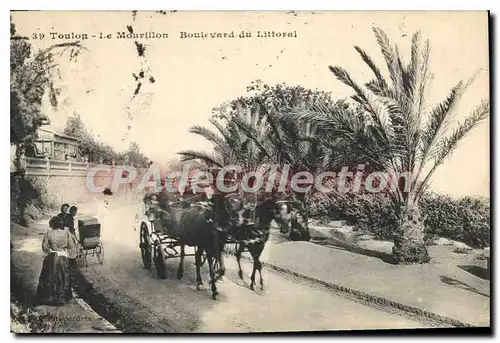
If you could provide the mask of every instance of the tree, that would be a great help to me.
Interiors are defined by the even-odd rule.
[[[75,137],[79,139],[83,138],[85,136],[90,135],[85,126],[81,117],[77,112],[73,112],[72,116],[68,117],[65,128],[63,132],[64,134]]]
[[[137,142],[131,142],[127,151],[120,156],[120,158],[124,163],[137,166],[144,168],[147,168],[149,164],[149,159],[140,152],[140,148]]]
[[[269,163],[290,163],[297,166],[297,169],[311,169],[311,165],[320,166],[319,161],[314,160],[320,155],[307,149],[314,149],[320,135],[314,135],[314,127],[298,127],[288,114],[293,108],[305,104],[321,104],[336,105],[329,93],[315,90],[311,90],[298,86],[289,86],[283,83],[272,86],[267,85],[258,80],[247,87],[249,95],[223,104],[215,109],[210,123],[216,128],[216,132],[201,126],[192,126],[190,132],[201,136],[214,144],[214,153],[209,153],[193,151],[184,151],[180,153],[186,159],[197,158],[218,166],[237,163],[241,163],[246,166],[258,164],[265,161]],[[333,160],[334,150],[330,148],[324,161],[327,166],[328,160]],[[301,161],[296,161],[299,155],[303,157]]]
[[[354,47],[375,77],[362,86],[356,83],[345,69],[337,66],[329,68],[336,78],[354,90],[352,98],[363,111],[363,119],[353,118],[347,113],[331,106],[314,106],[295,110],[297,121],[313,124],[323,129],[328,136],[336,139],[341,138],[351,150],[364,150],[367,160],[381,167],[390,175],[399,175],[409,173],[411,180],[406,190],[404,180],[398,180],[398,187],[391,194],[391,199],[397,214],[399,225],[395,229],[393,255],[399,263],[428,262],[430,258],[423,240],[423,227],[419,207],[419,200],[429,186],[430,180],[434,172],[454,150],[462,139],[475,127],[489,116],[489,102],[483,100],[473,111],[468,118],[449,134],[447,128],[454,115],[456,104],[473,79],[466,81],[460,81],[443,101],[432,108],[428,114],[424,109],[424,96],[428,77],[429,53],[429,43],[427,39],[423,44],[419,31],[413,35],[410,61],[404,64],[397,46],[392,46],[386,34],[379,27],[373,30],[389,72],[389,78],[385,77],[367,53],[359,47]],[[422,120],[426,114],[429,118],[426,123]]]
[[[74,42],[57,44],[33,54],[31,45],[28,41],[28,38],[17,35],[15,24],[11,22],[11,29],[10,80],[11,120],[10,143],[18,145],[33,140],[36,136],[37,129],[49,120],[40,112],[43,96],[48,89],[51,104],[55,109],[58,105],[57,98],[60,92],[54,82],[54,72],[58,68],[54,57],[57,51],[61,56],[69,51],[69,62],[74,61],[83,48],[78,42]]]
[[[313,173],[327,170],[332,171],[346,164],[355,166],[364,159],[359,150],[348,151],[341,140],[323,135],[320,128],[310,124],[300,125],[291,114],[294,109],[306,106],[327,106],[341,109],[356,119],[357,115],[352,106],[343,101],[334,101],[329,93],[316,90],[310,90],[300,86],[290,86],[283,83],[271,86],[255,81],[248,87],[249,95],[224,104],[214,110],[214,115],[211,122],[218,131],[214,132],[204,127],[196,126],[192,127],[190,132],[200,135],[214,144],[214,153],[187,151],[180,152],[186,158],[198,158],[217,166],[237,164],[247,169],[246,171],[254,170],[258,165],[266,164],[290,165],[290,176],[295,172],[306,171]],[[291,193],[295,198],[306,205],[309,197],[315,190],[313,187],[309,193]]]
[[[322,133],[315,125],[299,125],[290,114],[293,109],[302,106],[312,106],[317,105],[343,108],[347,112],[352,110],[345,102],[332,100],[329,93],[316,90],[310,90],[300,86],[291,86],[284,84],[269,86],[257,80],[248,87],[249,95],[224,104],[214,110],[214,115],[209,122],[215,127],[216,132],[201,126],[192,126],[189,132],[202,136],[214,145],[214,152],[184,151],[178,153],[185,159],[197,159],[203,161],[209,166],[223,167],[229,165],[238,165],[246,172],[254,171],[266,164],[290,165],[288,185],[285,190],[285,196],[291,196],[302,203],[307,217],[307,204],[314,188],[305,193],[294,192],[290,188],[290,179],[295,172],[306,171],[313,173],[339,166],[346,154],[339,154],[343,149],[338,140],[330,138],[329,142],[324,141]],[[302,229],[307,231],[307,225]],[[280,167],[276,172],[281,173]]]
[[[74,112],[72,116],[67,119],[66,125],[63,133],[72,136],[78,138],[78,153],[82,156],[88,156],[90,162],[98,162],[102,161],[110,164],[112,160],[116,160],[119,154],[110,146],[101,142],[98,142],[93,136],[91,132],[87,130],[80,115],[78,113]]]

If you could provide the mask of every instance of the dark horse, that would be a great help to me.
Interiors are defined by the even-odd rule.
[[[216,194],[210,200],[191,203],[184,203],[177,209],[169,205],[164,193],[157,194],[159,207],[159,219],[166,234],[170,237],[176,239],[180,248],[180,260],[177,275],[180,280],[183,276],[183,263],[185,255],[185,245],[196,247],[195,257],[197,286],[198,290],[203,284],[201,277],[201,269],[203,254],[204,252],[208,263],[212,294],[212,298],[216,300],[218,293],[215,282],[225,273],[225,268],[222,253],[227,237],[229,227],[240,225],[243,221],[240,213],[236,211],[239,204],[238,200],[233,197],[222,194]]]
[[[240,207],[240,211],[245,221],[240,225],[232,226],[229,232],[231,236],[237,243],[237,249],[235,254],[239,268],[238,275],[243,280],[243,273],[240,261],[242,254],[247,248],[253,259],[253,270],[251,276],[251,281],[250,288],[254,291],[255,281],[255,275],[258,270],[259,274],[261,289],[264,289],[264,284],[262,276],[262,265],[260,257],[269,238],[270,234],[270,225],[273,220],[277,220],[276,211],[276,202],[274,198],[269,198],[260,203],[243,209]]]

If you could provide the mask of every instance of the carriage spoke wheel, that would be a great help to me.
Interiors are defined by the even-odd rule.
[[[165,253],[160,243],[159,242],[155,242],[154,253],[154,260],[157,273],[159,277],[159,278],[164,279],[166,278],[166,258]]]
[[[101,240],[99,240],[99,243],[97,247],[96,248],[96,252],[97,258],[100,264],[102,265],[104,261],[104,252],[103,245]]]
[[[140,243],[141,255],[144,267],[144,268],[149,269],[151,268],[151,262],[152,254],[150,241],[149,232],[147,225],[143,222],[141,223],[140,234]]]

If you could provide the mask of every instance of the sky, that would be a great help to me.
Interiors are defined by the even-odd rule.
[[[187,132],[192,125],[208,125],[212,108],[245,94],[246,88],[253,80],[260,79],[269,84],[285,83],[332,92],[334,99],[352,96],[352,91],[335,78],[327,68],[331,65],[343,66],[359,84],[373,77],[353,47],[359,45],[382,67],[384,62],[372,30],[377,25],[386,32],[392,43],[397,43],[403,56],[409,56],[412,34],[420,29],[423,37],[429,39],[431,49],[430,72],[434,76],[429,81],[426,97],[426,109],[443,100],[453,86],[477,73],[475,81],[469,88],[456,109],[456,121],[462,121],[482,99],[489,99],[488,12],[369,12],[181,12],[162,14],[151,12],[138,12],[134,18],[132,12],[83,12],[13,12],[12,17],[20,34],[32,37],[33,33],[44,34],[44,38],[30,41],[36,49],[68,41],[64,39],[52,39],[51,33],[87,34],[89,39],[81,41],[86,49],[73,64],[65,58],[59,58],[60,107],[55,111],[45,103],[44,110],[50,117],[55,129],[62,130],[68,117],[74,112],[79,113],[87,127],[101,140],[120,150],[126,149],[131,141],[136,141],[147,156],[160,163],[166,162],[181,150],[211,150],[205,140]],[[489,121],[485,121],[468,136],[450,158],[434,175],[431,189],[454,196],[471,195],[489,196]],[[147,47],[144,56],[139,58],[133,39],[117,38],[117,32],[126,32],[129,24],[136,33],[151,31],[168,34],[168,39],[137,39]],[[191,33],[234,32],[235,38],[181,39],[181,32]],[[278,38],[257,38],[257,31],[291,32],[296,37]],[[133,75],[143,68],[146,80],[137,96],[133,97],[136,84]],[[252,38],[237,38],[241,31],[252,32]],[[112,38],[99,39],[101,34],[111,34]],[[147,81],[150,76],[154,77],[154,84]]]

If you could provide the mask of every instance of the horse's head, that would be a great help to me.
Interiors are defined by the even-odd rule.
[[[243,200],[238,194],[215,194],[210,200],[214,207],[214,211],[217,218],[218,225],[223,228],[227,229],[231,227],[237,226],[241,226],[244,222],[244,218],[243,214],[245,210]]]
[[[256,214],[256,219],[257,217],[260,225],[265,226],[269,226],[273,220],[278,221],[278,217],[276,209],[277,205],[277,200],[272,197],[265,199],[257,205],[256,210],[255,208]]]
[[[233,226],[239,227],[243,225],[246,221],[245,215],[246,209],[244,205],[244,201],[241,195],[237,194],[231,194],[226,196],[226,207],[228,212],[229,224],[230,226],[235,227]]]
[[[275,214],[276,201],[271,198],[261,200],[255,205],[251,202],[245,203],[244,195],[238,194],[228,194],[230,195],[220,196],[219,199],[218,213],[226,227],[240,228],[247,225],[253,225],[258,222],[261,225],[267,226],[275,219],[276,213]]]

